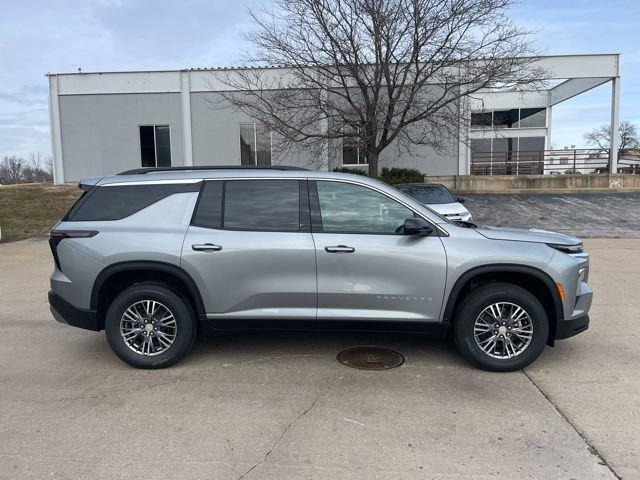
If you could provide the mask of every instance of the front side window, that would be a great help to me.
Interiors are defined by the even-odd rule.
[[[145,125],[139,127],[140,144],[141,152],[141,163],[142,167],[167,167],[171,166],[170,126],[166,125]]]
[[[271,165],[272,134],[270,128],[264,125],[255,123],[240,124],[240,137],[241,165]]]
[[[364,186],[338,182],[324,181],[317,181],[316,185],[322,224],[322,231],[329,233],[347,233],[388,234],[401,233],[405,219],[415,216],[413,211],[387,196]]]

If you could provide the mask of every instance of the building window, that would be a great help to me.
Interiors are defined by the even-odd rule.
[[[166,125],[147,125],[139,127],[141,154],[141,163],[142,167],[167,167],[171,166],[170,126]]]
[[[546,108],[529,108],[527,109],[520,109],[520,113],[519,128],[527,128],[546,127]]]
[[[494,175],[519,173],[526,174],[542,173],[542,163],[545,157],[545,137],[506,137],[489,139],[472,139],[470,144],[471,156],[472,174]]]
[[[488,127],[492,126],[492,112],[476,112],[471,114],[471,127]]]
[[[486,127],[503,128],[542,128],[546,127],[546,108],[525,108],[521,109],[499,110],[490,111],[474,112],[471,115],[471,127],[481,129]]]
[[[518,126],[518,121],[519,109],[512,109],[510,110],[495,110],[493,113],[493,126],[500,128],[513,128]]]
[[[343,139],[343,152],[342,162],[343,166],[354,165],[367,165],[368,163],[365,152],[361,145],[359,137],[345,136]]]
[[[240,125],[240,137],[241,159],[241,165],[271,165],[272,136],[271,131],[267,126],[257,123],[245,123]]]

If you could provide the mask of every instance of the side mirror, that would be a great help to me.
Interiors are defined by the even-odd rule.
[[[425,236],[429,235],[433,232],[433,228],[423,219],[418,217],[413,217],[405,219],[403,231],[405,235],[412,235]]]
[[[464,198],[460,197],[456,197],[456,201],[459,203],[465,203],[466,200]]]

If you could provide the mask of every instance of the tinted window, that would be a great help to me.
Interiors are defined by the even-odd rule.
[[[271,165],[271,130],[266,125],[251,123],[249,124],[240,124],[240,139],[241,161],[241,165]]]
[[[492,126],[492,112],[477,112],[471,114],[471,127],[477,127]]]
[[[241,180],[237,181],[227,181],[225,186],[224,205],[223,209],[224,215],[223,227],[228,229],[274,231],[299,231],[301,222],[300,215],[300,189],[298,180]]]
[[[414,216],[413,212],[396,201],[367,187],[345,183],[322,181],[316,182],[320,211],[322,219],[323,231],[330,232],[389,234],[400,232],[406,219]]]
[[[69,221],[94,221],[117,220],[127,217],[172,194],[186,192],[199,191],[200,183],[184,184],[137,185],[125,186],[103,186],[93,189],[89,194],[85,195],[86,200],[78,204],[78,208],[69,213]]]
[[[519,113],[518,109],[512,109],[510,110],[498,110],[494,111],[493,116],[493,125],[496,127],[503,127],[512,128],[517,126]]]
[[[423,186],[406,186],[399,188],[405,193],[409,195],[421,203],[426,204],[444,204],[457,202],[448,189],[443,186],[437,186],[425,185]]]
[[[221,228],[222,224],[222,211],[223,189],[224,181],[210,181],[206,182],[199,200],[193,221],[193,225],[209,228]]]
[[[142,167],[160,167],[171,166],[170,126],[166,125],[148,125],[139,127],[141,158],[141,163]]]
[[[528,109],[520,109],[520,121],[519,126],[520,128],[533,127],[546,127],[546,108],[530,108]]]

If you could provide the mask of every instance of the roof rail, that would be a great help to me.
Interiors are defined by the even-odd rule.
[[[165,167],[146,167],[129,170],[118,173],[117,175],[134,175],[158,172],[187,171],[216,170],[238,169],[245,170],[250,170],[254,169],[259,170],[301,171],[309,171],[306,168],[293,166],[267,166],[245,165],[230,165],[226,166],[187,166]]]

